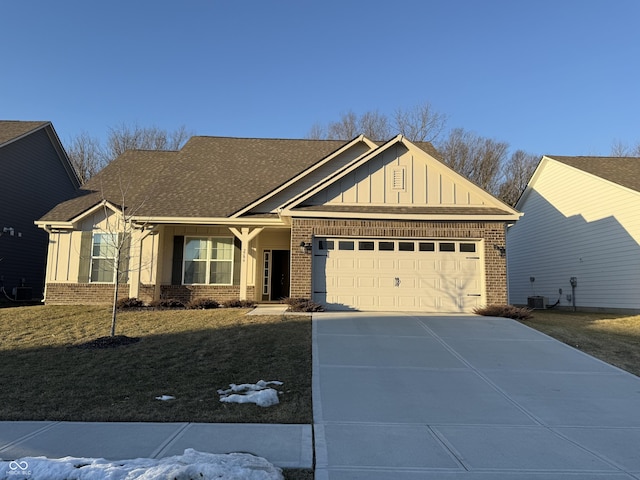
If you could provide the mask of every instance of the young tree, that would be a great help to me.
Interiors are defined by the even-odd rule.
[[[140,268],[144,268],[142,256],[142,241],[145,234],[151,231],[146,224],[135,222],[134,219],[144,205],[147,197],[141,198],[135,195],[135,179],[119,175],[118,184],[115,189],[120,191],[114,195],[114,186],[102,189],[102,218],[96,230],[84,232],[87,236],[88,243],[82,243],[85,247],[81,253],[81,262],[85,262],[87,272],[89,276],[88,281],[113,284],[110,336],[115,337],[118,310],[117,303],[120,291],[120,285],[127,283],[130,273]],[[132,265],[132,259],[138,259],[137,265]],[[111,194],[108,199],[106,194],[108,190]]]

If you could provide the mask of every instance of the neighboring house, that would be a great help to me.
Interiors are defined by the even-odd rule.
[[[530,296],[547,297],[549,303],[564,307],[592,309],[617,309],[640,311],[640,158],[543,156],[516,208],[524,213],[522,219],[508,230],[509,301],[514,304],[527,304]]]
[[[113,267],[102,269],[116,254],[106,244],[114,238],[111,226],[124,210],[124,222],[131,227],[122,257],[121,295],[148,300],[173,297],[185,301],[200,297],[273,301],[286,297],[308,297],[331,308],[373,310],[395,309],[451,312],[470,311],[474,306],[507,301],[505,245],[506,225],[517,220],[520,214],[441,163],[430,143],[413,144],[400,135],[381,145],[361,136],[349,141],[194,137],[178,152],[127,151],[82,187],[85,195],[59,205],[36,223],[50,233],[46,303],[93,303],[110,302],[114,278]]]
[[[10,297],[25,300],[42,298],[44,283],[48,239],[47,234],[35,226],[34,222],[60,202],[74,196],[79,186],[79,179],[70,163],[51,122],[0,121],[0,232],[0,289],[0,298]]]

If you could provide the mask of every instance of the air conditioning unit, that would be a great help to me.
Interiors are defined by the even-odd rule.
[[[528,297],[528,307],[532,309],[546,309],[548,302],[548,297],[538,296],[532,296]]]

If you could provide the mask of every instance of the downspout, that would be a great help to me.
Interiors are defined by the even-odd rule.
[[[47,290],[47,282],[48,266],[49,268],[48,262],[45,268],[45,279],[43,291],[43,298],[40,302],[44,304],[46,302]],[[51,236],[53,232],[53,231],[50,225],[45,224],[45,225],[40,227],[49,235],[49,243],[51,240]],[[47,247],[47,258],[49,255],[49,247]]]

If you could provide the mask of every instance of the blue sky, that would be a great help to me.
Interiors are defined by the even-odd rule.
[[[113,0],[102,2],[82,0],[6,0],[0,5],[0,119],[51,120],[63,141],[83,131],[102,138],[109,127],[123,122],[169,129],[184,125],[196,134],[247,137],[303,138],[314,123],[326,124],[350,109],[359,114],[373,109],[386,114],[426,102],[448,117],[448,128],[460,127],[536,154],[608,155],[613,142],[640,143],[640,2],[636,0],[240,0]]]

